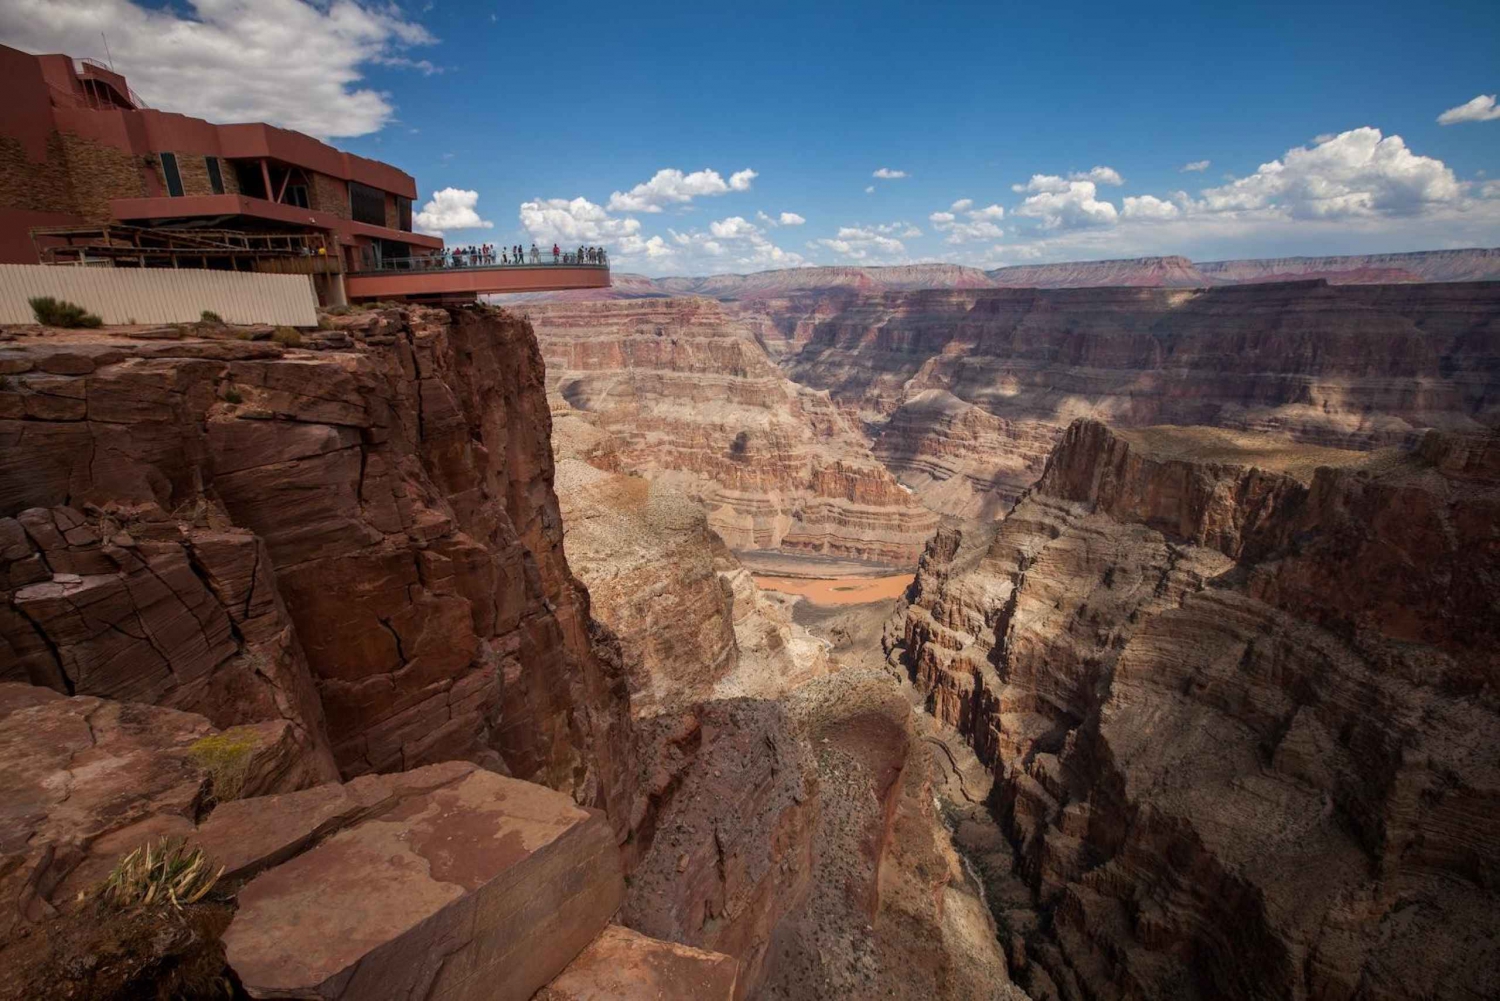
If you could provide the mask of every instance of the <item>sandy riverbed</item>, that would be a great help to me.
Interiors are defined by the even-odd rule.
[[[804,597],[815,605],[850,605],[886,600],[900,596],[913,579],[914,574],[906,573],[875,578],[865,577],[844,577],[820,579],[754,575],[753,580],[762,589]]]

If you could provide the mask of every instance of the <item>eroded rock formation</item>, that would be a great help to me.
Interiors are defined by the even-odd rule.
[[[789,383],[753,336],[717,303],[702,298],[556,305],[530,308],[548,363],[549,388],[572,407],[593,414],[619,441],[620,468],[674,484],[706,509],[710,527],[734,550],[776,549],[898,564],[913,563],[936,523],[932,513],[921,507],[870,452],[858,428],[824,396]]]
[[[1070,426],[1037,485],[1000,524],[978,534],[942,531],[926,554],[892,654],[909,669],[936,717],[959,731],[998,778],[991,798],[1027,892],[1000,903],[1012,970],[1035,998],[1154,997],[1418,998],[1488,996],[1500,988],[1496,845],[1500,845],[1500,705],[1495,701],[1500,507],[1500,438],[1430,433],[1412,453],[1322,453],[1211,429],[1115,430],[1084,420]]]
[[[395,770],[457,757],[483,762],[627,813],[625,701],[592,646],[586,596],[567,569],[555,496],[541,358],[528,326],[497,311],[410,309],[334,316],[298,350],[255,338],[271,332],[212,328],[121,333],[30,331],[0,346],[0,540],[0,637],[4,677],[84,694],[144,701],[200,712],[220,726],[284,718],[305,748],[307,779]]]
[[[873,450],[934,509],[963,517],[985,514],[1006,507],[1034,482],[1064,427],[1076,417],[1094,417],[1120,426],[1203,425],[1282,433],[1299,442],[1361,449],[1415,441],[1422,429],[1472,430],[1495,422],[1500,359],[1495,352],[1500,283],[1394,286],[1334,286],[1312,281],[1203,290],[1131,289],[936,291],[842,297],[835,313],[824,298],[809,297],[791,308],[819,314],[813,332],[785,364],[794,379],[855,410],[877,433]]]

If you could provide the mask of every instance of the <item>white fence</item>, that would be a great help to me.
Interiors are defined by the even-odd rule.
[[[315,326],[317,299],[311,276],[182,269],[151,269],[33,265],[0,265],[0,324],[26,324],[36,322],[28,299],[45,295],[72,302],[100,316],[105,323],[173,323],[199,320],[202,311],[212,311],[230,323],[263,323],[294,326]]]

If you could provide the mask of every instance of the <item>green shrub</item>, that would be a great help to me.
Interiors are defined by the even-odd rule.
[[[219,803],[237,799],[243,790],[257,741],[253,732],[236,728],[232,728],[221,733],[202,738],[189,746],[188,753],[191,760],[210,774],[214,797]],[[232,388],[226,394],[226,399],[232,403],[241,402],[240,394]]]
[[[243,396],[235,387],[229,387],[225,392],[224,398],[228,403],[237,405],[243,403]]]
[[[149,842],[121,858],[99,888],[100,897],[106,904],[122,909],[148,906],[154,903],[167,903],[176,908],[199,901],[210,892],[224,871],[222,867],[216,870],[200,848],[190,848],[180,838],[163,838],[154,843]]]
[[[288,326],[278,326],[272,336],[272,340],[277,344],[287,347],[299,347],[302,343],[302,335],[295,329]]]
[[[203,310],[200,315],[200,322],[212,324],[222,324],[223,321],[219,314],[210,310]]]
[[[57,300],[53,297],[46,296],[32,298],[28,300],[38,323],[47,326],[67,328],[95,328],[101,326],[102,322],[101,318],[88,312],[82,307],[70,302]]]

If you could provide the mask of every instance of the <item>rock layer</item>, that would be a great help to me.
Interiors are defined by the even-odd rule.
[[[1500,844],[1500,772],[1494,646],[1500,615],[1495,562],[1500,553],[1500,438],[1430,434],[1416,451],[1325,463],[1331,457],[1209,430],[1175,428],[1117,432],[1082,421],[1070,427],[1034,490],[980,540],[944,530],[926,553],[894,653],[909,668],[937,718],[959,730],[998,777],[992,799],[1032,897],[1011,921],[1010,965],[1034,997],[1191,997],[1392,998],[1489,996],[1500,986],[1494,845]]]
[[[1283,434],[1297,442],[1359,449],[1414,442],[1423,429],[1472,430],[1498,422],[1500,283],[1342,287],[1313,281],[1200,290],[1104,289],[942,291],[804,297],[770,323],[807,339],[784,363],[794,379],[857,411],[878,432],[873,450],[939,511],[966,517],[993,512],[1011,504],[1039,476],[1044,460],[1070,420],[1089,416],[1122,426],[1207,425]],[[803,314],[816,316],[809,333],[799,327]]]
[[[619,440],[619,467],[673,483],[706,508],[710,527],[734,549],[776,549],[898,564],[913,562],[936,522],[871,454],[858,428],[822,394],[808,392],[787,381],[754,338],[718,304],[699,298],[544,306],[531,309],[548,362],[549,388],[572,407],[590,413]]]

